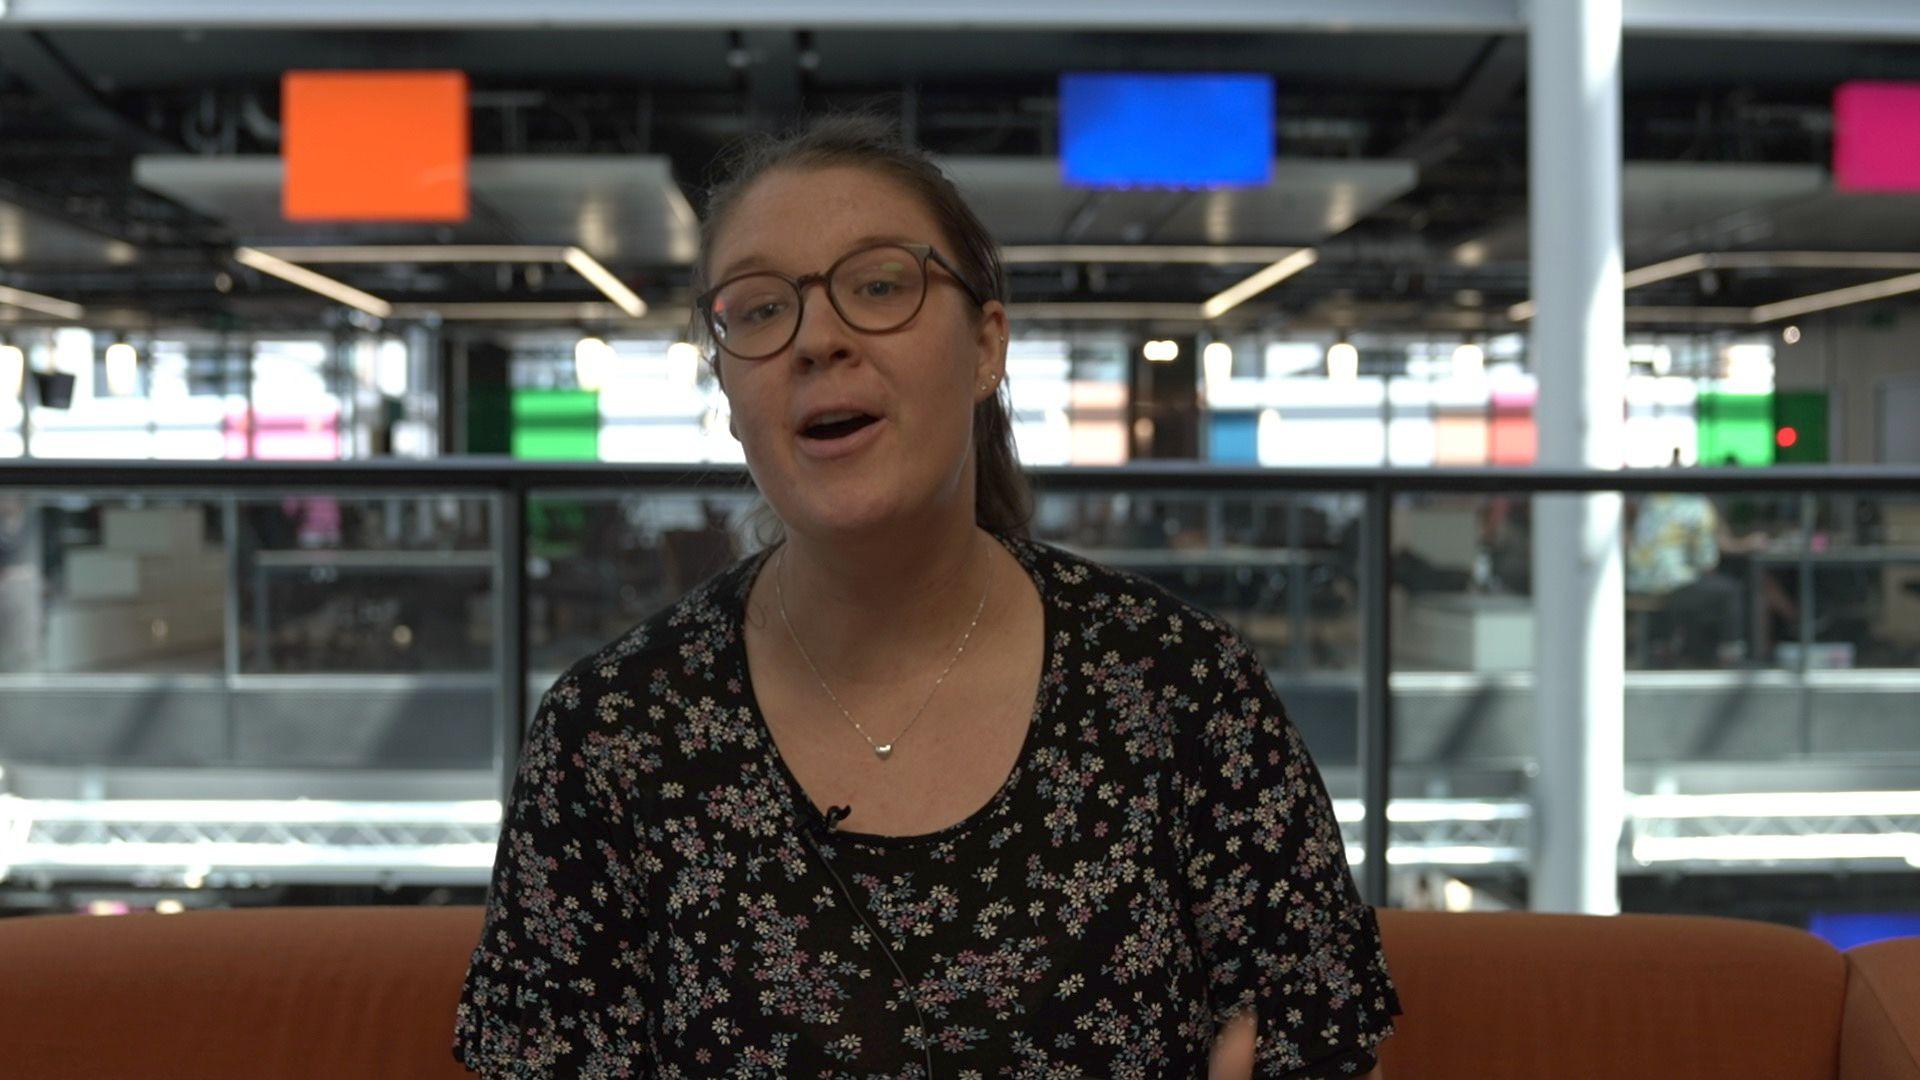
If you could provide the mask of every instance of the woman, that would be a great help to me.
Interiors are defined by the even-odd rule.
[[[1372,913],[1354,889],[1323,783],[1252,652],[1227,626],[1146,583],[1026,538],[1030,501],[1013,453],[1003,379],[1008,332],[1005,279],[992,239],[939,170],[872,121],[832,119],[759,147],[711,199],[698,268],[700,314],[750,471],[783,535],[565,674],[546,695],[527,736],[457,1023],[455,1056],[486,1074],[698,1077],[1353,1076],[1367,1073],[1398,1009]]]

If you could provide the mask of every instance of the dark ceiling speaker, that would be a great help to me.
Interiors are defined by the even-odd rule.
[[[39,403],[43,407],[54,409],[66,410],[71,408],[77,378],[73,374],[61,372],[34,372],[33,377]]]

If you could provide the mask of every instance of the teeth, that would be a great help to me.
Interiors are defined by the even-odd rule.
[[[809,426],[839,422],[856,418],[866,414],[856,411],[837,411],[818,415],[811,422]]]

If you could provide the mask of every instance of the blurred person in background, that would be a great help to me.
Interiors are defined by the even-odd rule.
[[[35,670],[39,661],[41,608],[40,581],[35,550],[34,517],[26,497],[0,494],[0,672],[21,672]]]
[[[1698,493],[1656,492],[1641,500],[1631,522],[1625,560],[1626,590],[1632,594],[1662,598],[1666,613],[1675,625],[1679,641],[1677,661],[1694,666],[1726,666],[1747,660],[1745,634],[1748,623],[1748,587],[1741,577],[1723,571],[1723,555],[1744,555],[1765,548],[1771,539],[1762,531],[1736,537],[1728,528],[1711,499]],[[1787,602],[1776,582],[1763,582],[1763,601],[1772,609]],[[1671,467],[1683,467],[1680,451],[1673,451]]]
[[[746,148],[708,202],[695,304],[750,472],[769,513],[767,543],[560,677],[533,718],[506,810],[480,937],[455,1016],[454,1054],[473,1070],[496,1075],[992,1075],[1380,1077],[1376,1052],[1400,1011],[1372,911],[1356,890],[1322,778],[1251,649],[1229,626],[1146,582],[1029,538],[1030,494],[1014,453],[1006,394],[1007,287],[996,244],[938,166],[878,121],[836,117]]]

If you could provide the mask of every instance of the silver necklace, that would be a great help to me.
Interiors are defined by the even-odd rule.
[[[906,725],[889,743],[877,744],[854,719],[828,684],[802,645],[791,623],[784,600],[782,581],[786,562],[786,547],[780,551],[780,563],[774,580],[780,613],[791,639],[823,689],[845,718],[866,741],[880,760],[885,761],[889,759],[897,742],[917,722],[941,684],[960,658],[983,611],[992,584],[993,576],[990,557],[987,581],[973,617],[954,654],[934,683],[926,698]]]

